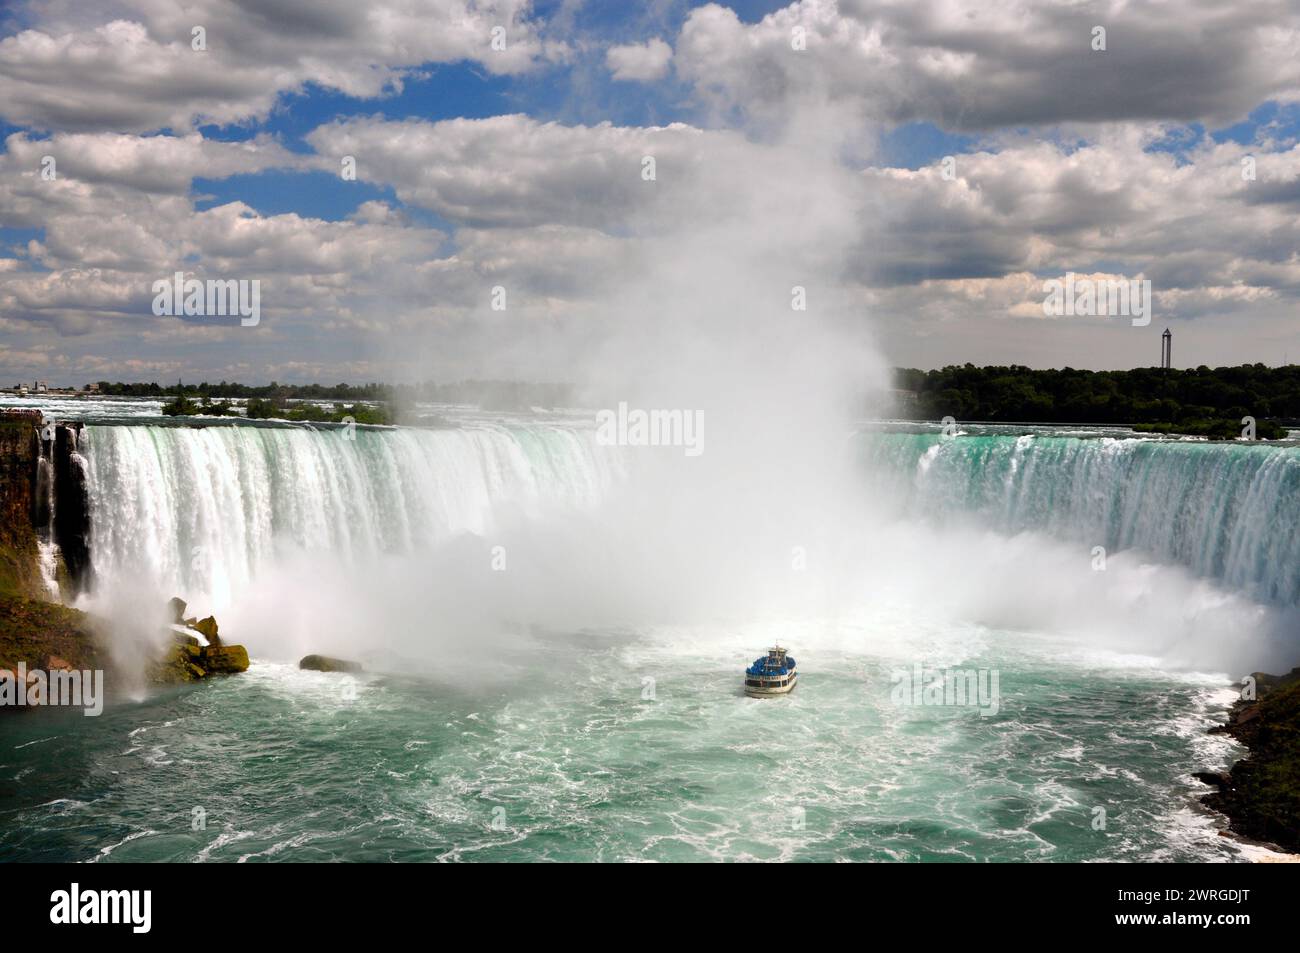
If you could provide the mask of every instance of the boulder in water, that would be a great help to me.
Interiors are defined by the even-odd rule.
[[[199,650],[193,646],[176,644],[169,647],[161,658],[150,663],[146,670],[146,677],[149,682],[156,684],[170,684],[197,681],[206,677],[207,672],[196,664],[197,660],[191,653]]]
[[[173,642],[179,645],[199,647],[202,643],[197,636],[186,631],[181,627],[173,627],[170,631]]]
[[[212,647],[220,647],[222,644],[218,634],[218,623],[213,615],[192,624],[191,627],[204,636]]]
[[[246,649],[239,645],[224,645],[218,635],[218,627],[215,617],[210,616],[202,620],[188,620],[168,626],[171,640],[161,658],[152,663],[147,673],[150,682],[165,684],[201,680],[213,675],[232,674],[246,671],[250,664]],[[183,616],[185,609],[184,600],[172,599],[170,606],[175,616]]]
[[[225,646],[217,644],[201,649],[200,664],[209,675],[218,674],[232,674],[246,671],[249,666],[249,659],[246,649],[240,645],[231,645]]]
[[[168,604],[171,615],[171,620],[173,624],[181,624],[184,620],[184,614],[187,607],[187,603],[178,597],[173,597]]]
[[[363,672],[363,667],[356,662],[321,655],[313,654],[305,657],[299,661],[299,669],[304,670],[327,672],[358,673]]]

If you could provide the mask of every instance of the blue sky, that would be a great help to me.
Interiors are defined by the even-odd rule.
[[[682,83],[633,84],[612,81],[594,56],[574,65],[554,65],[541,74],[518,77],[492,75],[473,63],[435,64],[424,75],[404,81],[401,91],[374,98],[354,98],[311,84],[300,93],[289,94],[266,119],[237,125],[199,127],[205,137],[227,141],[246,140],[267,131],[293,151],[311,152],[303,136],[323,124],[354,116],[381,116],[392,120],[478,118],[517,112],[542,120],[569,123],[612,122],[619,125],[647,126],[705,121]],[[335,220],[347,217],[361,202],[379,198],[397,201],[391,192],[361,183],[343,183],[326,175],[265,172],[219,180],[196,179],[194,193],[214,196],[198,207],[239,199],[267,215],[290,211]],[[1042,135],[1042,130],[1024,127],[973,133],[947,131],[933,122],[904,122],[883,128],[874,162],[914,170],[937,162],[947,155],[999,149],[999,138]],[[1291,143],[1300,138],[1300,106],[1266,101],[1240,121],[1215,129],[1196,122],[1172,126],[1167,136],[1147,147],[1182,157],[1207,138],[1250,145],[1264,136]],[[626,4],[600,3],[584,9],[578,25],[594,34],[631,42],[643,41],[622,17]],[[784,3],[732,3],[741,20],[755,22]],[[677,28],[685,18],[685,4],[663,22]],[[583,78],[581,98],[571,90],[575,74]],[[540,12],[560,4],[539,5]]]
[[[383,0],[363,9],[343,0],[295,1],[236,15],[224,0],[119,0],[112,19],[91,5],[47,3],[8,6],[0,29],[0,375],[147,376],[356,379],[571,373],[565,361],[595,343],[627,284],[719,224],[764,206],[767,194],[797,187],[827,198],[825,229],[781,251],[781,229],[801,233],[805,223],[755,219],[738,233],[777,239],[776,260],[822,256],[807,264],[843,305],[833,320],[863,325],[888,363],[929,366],[958,361],[1128,367],[1151,350],[1120,322],[1069,325],[1041,321],[1041,279],[1068,272],[1153,279],[1161,320],[1181,323],[1180,354],[1197,361],[1248,360],[1299,347],[1290,318],[1300,280],[1294,182],[1300,171],[1300,29],[1263,0],[1228,25],[1198,4],[1174,0],[1177,16],[1158,18],[1109,0],[1084,8],[961,1],[957,6],[820,1],[715,4],[574,2],[464,6],[462,0]],[[147,313],[151,281],[178,268],[203,276],[255,277],[267,285],[267,318],[256,333]],[[484,294],[499,283],[517,291],[510,319],[483,320]],[[665,173],[655,193],[621,177],[652,151]],[[1112,49],[1088,52],[1093,17],[1107,23]],[[196,20],[208,30],[210,49],[195,53],[186,41]],[[358,179],[339,177],[339,156],[357,152]],[[508,51],[489,49],[489,30],[507,23]],[[58,159],[58,179],[41,179],[43,157]],[[941,159],[958,156],[955,178],[941,174]],[[1258,162],[1258,177],[1244,180],[1244,162]]]

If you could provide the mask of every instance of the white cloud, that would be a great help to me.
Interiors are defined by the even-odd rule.
[[[188,191],[195,176],[214,179],[275,169],[307,169],[305,157],[291,153],[266,134],[233,143],[202,138],[197,132],[182,136],[142,136],[108,133],[59,133],[42,140],[18,132],[5,140],[5,152],[0,155],[0,169],[19,176],[28,176],[41,191],[27,194],[37,197],[37,205],[31,209],[37,219],[43,214],[38,205],[48,200],[53,182],[116,185],[151,193],[180,195]],[[39,178],[46,155],[53,159],[54,182]]]
[[[624,81],[653,81],[661,78],[667,73],[672,56],[672,47],[662,39],[654,38],[644,43],[613,46],[606,51],[606,64],[614,79]]]
[[[707,140],[717,146],[726,140],[738,146],[742,137],[726,132],[707,133],[680,123],[664,127],[625,127],[606,122],[591,127],[539,122],[521,114],[479,120],[457,119],[432,122],[421,120],[347,119],[319,127],[306,137],[320,155],[322,167],[337,168],[337,156],[354,155],[360,180],[394,187],[400,201],[428,209],[454,222],[478,226],[510,226],[554,224],[632,230],[664,217],[671,199],[695,178],[695,168]],[[649,182],[643,175],[647,155],[655,161],[655,179]]]
[[[678,75],[694,83],[699,96],[725,116],[737,112],[758,123],[781,123],[808,100],[838,102],[850,107],[857,119],[891,122],[929,121],[950,129],[985,129],[1076,122],[1165,119],[1225,124],[1240,119],[1266,99],[1300,99],[1300,8],[1283,0],[1239,0],[1229,19],[1216,4],[1194,2],[1133,4],[1122,0],[1012,4],[968,0],[800,0],[748,25],[730,9],[712,3],[691,11],[676,43],[675,67]],[[1091,49],[1093,25],[1107,28],[1107,50]],[[804,49],[796,49],[796,31],[801,31]]]
[[[1295,18],[1289,6],[1246,0],[1252,14],[1216,21],[1202,4],[1168,4],[1169,28],[1122,4],[1091,7],[1111,23],[1108,71],[1096,88],[1069,51],[1079,7],[1017,8],[961,0],[865,3],[804,0],[751,25],[717,5],[691,11],[674,50],[661,40],[603,50],[615,80],[654,79],[673,67],[711,107],[718,126],[569,125],[517,115],[435,121],[346,117],[307,134],[315,154],[292,153],[266,134],[236,143],[205,139],[190,128],[202,117],[234,122],[265,114],[283,93],[312,81],[357,96],[376,96],[424,62],[469,58],[490,72],[513,72],[563,52],[544,41],[522,5],[433,2],[278,4],[248,10],[227,0],[204,0],[183,10],[164,0],[126,0],[115,23],[98,23],[84,5],[51,3],[31,31],[0,41],[0,110],[13,121],[62,131],[10,135],[0,156],[0,204],[6,226],[41,230],[29,245],[0,249],[0,321],[6,354],[142,375],[200,368],[214,376],[376,376],[399,364],[413,373],[556,376],[609,326],[644,323],[628,333],[657,354],[665,326],[702,349],[695,362],[750,343],[747,317],[804,282],[830,321],[879,327],[898,362],[977,360],[1059,363],[1111,364],[1135,339],[1099,322],[1043,321],[1041,275],[1069,272],[1147,274],[1166,313],[1190,320],[1225,354],[1249,355],[1230,329],[1250,326],[1262,341],[1290,335],[1300,283],[1300,149],[1290,142],[1202,143],[1176,158],[1151,146],[1178,125],[1133,117],[1228,117],[1296,90]],[[360,183],[393,190],[333,222],[308,213],[263,214],[240,202],[197,211],[192,181],[279,169],[338,173],[340,155],[355,155]],[[978,151],[957,155],[956,171],[842,165],[834,144],[870,123],[916,119],[973,128],[1068,122],[1059,135],[989,134]],[[149,283],[176,270],[264,281],[264,324],[254,332],[151,315]],[[795,351],[798,326],[764,326],[765,349]],[[722,123],[738,114],[782,132],[749,136]],[[188,22],[207,18],[209,53],[190,51]],[[512,24],[501,59],[486,46],[494,21]],[[494,284],[509,289],[510,310],[495,314],[487,303]],[[1248,151],[1257,158],[1257,180],[1243,181],[1239,162]],[[57,157],[58,179],[40,178],[42,156]],[[1192,38],[1212,29],[1217,41],[1198,52]],[[794,27],[806,29],[807,50],[790,48]],[[132,135],[171,125],[178,135]],[[1124,51],[1140,42],[1150,63]]]
[[[0,40],[0,114],[9,122],[42,130],[183,131],[202,121],[227,124],[265,116],[283,93],[301,91],[308,82],[355,97],[370,98],[399,87],[407,75],[420,64],[471,60],[493,74],[518,74],[543,58],[564,56],[563,48],[544,43],[527,17],[528,3],[518,0],[477,3],[466,0],[390,0],[382,5],[357,4],[354,0],[293,0],[272,4],[237,3],[233,0],[194,0],[182,6],[168,0],[124,0],[114,6],[121,17],[96,24],[87,5]],[[193,28],[204,28],[206,51],[193,50]],[[492,48],[494,28],[501,28],[505,49]]]

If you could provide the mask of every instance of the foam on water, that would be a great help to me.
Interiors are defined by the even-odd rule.
[[[985,719],[972,709],[899,706],[889,695],[901,645],[878,640],[884,653],[853,649],[863,634],[809,619],[806,630],[790,632],[806,674],[795,694],[778,702],[743,697],[736,660],[774,634],[767,627],[544,635],[536,646],[516,650],[516,679],[481,689],[445,679],[369,674],[347,679],[257,659],[245,676],[111,710],[87,728],[0,757],[7,768],[52,756],[94,766],[83,789],[95,803],[94,815],[49,809],[50,778],[31,773],[15,783],[18,802],[0,837],[10,857],[115,860],[717,859],[1230,860],[1244,857],[1232,841],[1219,837],[1220,819],[1196,807],[1192,770],[1221,770],[1239,750],[1229,739],[1204,734],[1233,699],[1219,679],[1115,659],[1104,669],[1101,655],[1061,660],[1050,640],[980,628],[928,626],[924,638],[928,662],[1001,670],[1001,714]],[[191,830],[191,806],[205,808],[207,829]],[[1106,809],[1105,830],[1092,826],[1097,807]]]
[[[7,785],[0,848],[14,859],[129,860],[1241,860],[1253,855],[1219,834],[1223,821],[1199,807],[1194,771],[1223,769],[1241,749],[1206,729],[1226,716],[1231,676],[1289,654],[1291,568],[1272,564],[1293,545],[1255,507],[1294,520],[1295,450],[982,433],[943,443],[936,435],[872,434],[864,451],[875,462],[861,491],[883,510],[870,525],[845,512],[842,538],[829,550],[812,546],[806,573],[764,576],[762,599],[717,602],[717,612],[668,619],[607,610],[673,599],[671,587],[637,603],[622,600],[653,539],[608,530],[628,462],[579,424],[483,419],[457,431],[362,431],[351,444],[335,433],[245,428],[89,427],[83,442],[90,480],[96,585],[128,588],[133,577],[212,606],[255,658],[244,676],[146,695],[68,731],[11,718],[0,759]],[[916,665],[998,671],[999,714],[984,718],[976,708],[899,705],[891,694],[894,674]],[[744,698],[739,674],[752,655],[777,639],[800,658],[800,688],[780,701]],[[483,554],[460,546],[470,533],[509,539],[514,576],[462,574],[456,567]],[[297,670],[298,654],[369,652],[370,673],[351,677]],[[1105,572],[1089,568],[1092,544],[1109,547]],[[94,810],[51,806],[70,791]],[[499,613],[490,620],[458,613],[468,603]],[[193,806],[205,808],[206,827],[192,828]],[[587,621],[573,606],[605,609]]]

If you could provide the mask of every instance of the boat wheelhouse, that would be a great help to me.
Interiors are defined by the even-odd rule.
[[[744,688],[745,694],[751,697],[769,697],[789,693],[795,686],[797,679],[796,663],[794,658],[787,654],[787,650],[777,645],[770,649],[767,655],[759,658],[746,670]]]

